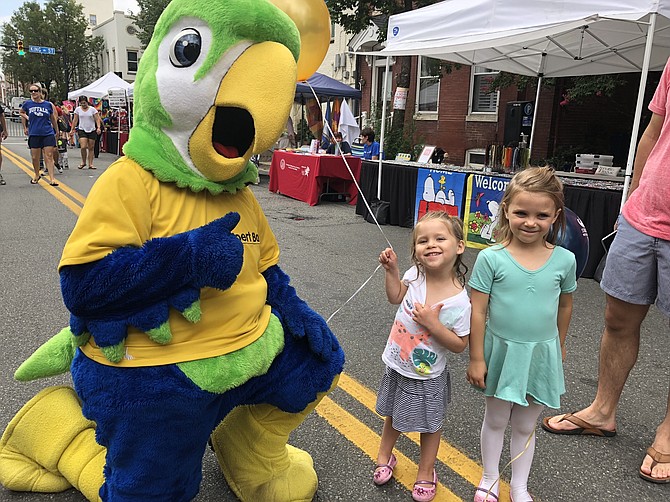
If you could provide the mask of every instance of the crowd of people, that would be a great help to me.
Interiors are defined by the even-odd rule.
[[[68,110],[49,101],[48,92],[40,83],[32,83],[29,87],[30,98],[23,103],[19,112],[23,128],[31,154],[31,160],[34,172],[30,183],[36,186],[42,178],[46,178],[51,186],[60,186],[55,177],[56,172],[63,173],[63,168],[68,168],[67,145],[73,147],[78,143],[81,154],[81,162],[77,168],[96,169],[93,163],[99,152],[99,143],[103,128],[103,122],[97,109],[91,105],[87,96],[83,95],[78,98],[78,105],[72,113],[72,121]],[[8,138],[7,124],[3,107],[0,107],[0,185],[7,185],[2,175],[2,141]]]

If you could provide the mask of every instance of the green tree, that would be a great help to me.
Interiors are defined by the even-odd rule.
[[[67,91],[81,87],[100,75],[96,55],[102,51],[102,38],[85,34],[88,24],[81,5],[74,0],[51,0],[42,8],[38,2],[30,1],[25,3],[14,12],[9,22],[3,24],[1,41],[4,46],[15,47],[18,40],[23,40],[26,51],[26,56],[19,56],[16,50],[4,48],[2,67],[7,79],[19,83],[25,95],[26,86],[33,82],[40,82],[50,90],[50,99],[54,100],[67,99]],[[54,56],[27,52],[30,45],[54,48],[57,52]]]
[[[140,9],[139,13],[134,17],[135,23],[139,29],[138,37],[145,48],[148,44],[152,36],[155,25],[159,17],[170,2],[170,0],[136,0]]]

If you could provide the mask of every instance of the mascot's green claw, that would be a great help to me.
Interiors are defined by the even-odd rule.
[[[172,336],[169,324],[169,322],[165,322],[157,328],[152,329],[147,332],[147,334],[151,340],[159,344],[164,345],[168,343],[172,340]]]
[[[125,355],[125,347],[124,340],[115,345],[104,347],[99,347],[105,357],[111,362],[118,363],[122,360]]]
[[[201,317],[201,313],[200,300],[198,299],[192,304],[182,312],[183,317],[187,320],[192,323],[196,323],[200,321]]]
[[[53,376],[68,372],[76,351],[75,338],[68,326],[51,338],[41,346],[25,361],[21,364],[14,374],[14,378],[19,381],[29,381],[41,378]]]
[[[73,334],[74,342],[75,346],[77,347],[81,347],[87,344],[91,336],[90,332],[85,331],[87,332],[82,333],[81,335],[77,336]]]

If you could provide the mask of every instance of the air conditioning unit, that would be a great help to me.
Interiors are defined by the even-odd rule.
[[[465,152],[465,167],[476,170],[481,170],[485,167],[486,151],[483,149],[470,149]]]
[[[343,73],[343,78],[345,79],[349,79],[350,76],[350,72],[347,70],[346,69]]]
[[[340,53],[340,66],[341,68],[345,68],[346,66],[346,53],[342,53],[341,55]]]

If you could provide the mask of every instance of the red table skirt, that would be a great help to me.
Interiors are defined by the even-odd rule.
[[[311,205],[317,205],[320,197],[324,192],[324,187],[328,187],[328,193],[336,193],[348,194],[349,204],[356,204],[358,193],[356,185],[352,179],[352,173],[356,180],[360,180],[361,159],[353,156],[346,156],[346,160],[349,165],[350,173],[342,157],[333,155],[317,155],[296,153],[278,150],[274,152],[270,168],[270,177],[269,190],[278,193],[306,202]]]

